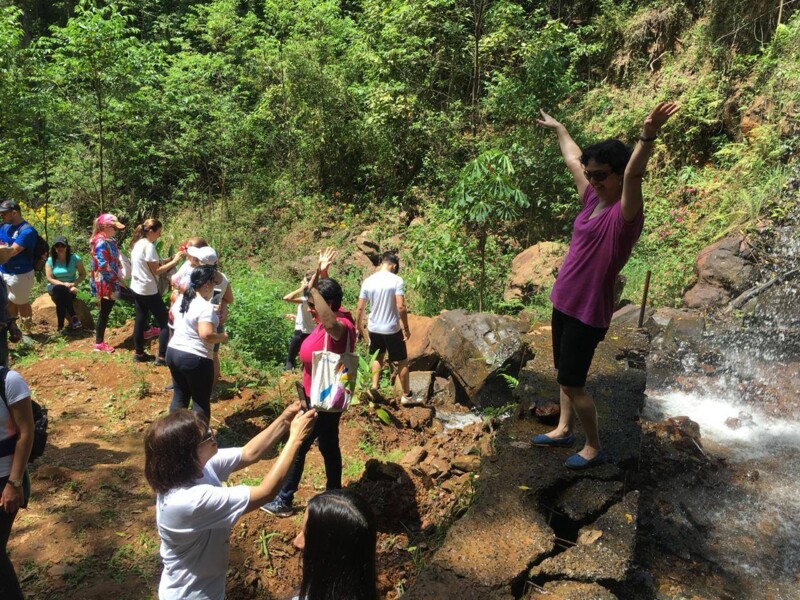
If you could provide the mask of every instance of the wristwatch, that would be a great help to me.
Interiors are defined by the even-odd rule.
[[[7,481],[9,485],[18,490],[22,488],[22,481],[14,480],[10,478]]]

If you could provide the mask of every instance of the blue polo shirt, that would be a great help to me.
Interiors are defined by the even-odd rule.
[[[4,245],[9,246],[15,243],[23,247],[25,250],[21,252],[2,265],[0,265],[0,272],[8,274],[22,274],[33,271],[33,261],[32,257],[35,247],[38,235],[36,231],[32,226],[23,227],[30,224],[23,220],[20,224],[16,225],[4,224],[0,229],[0,242]]]

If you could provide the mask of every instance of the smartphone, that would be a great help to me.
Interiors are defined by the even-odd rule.
[[[305,411],[307,411],[311,409],[308,398],[304,390],[303,386],[301,382],[297,381],[295,384],[297,392],[298,397]]]
[[[222,290],[219,288],[214,288],[213,291],[212,300],[211,298],[211,303],[215,305],[219,305],[221,303],[222,295]]]

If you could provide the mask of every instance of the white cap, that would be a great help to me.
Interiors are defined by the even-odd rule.
[[[190,256],[196,259],[203,265],[216,265],[218,260],[217,252],[209,246],[204,247],[187,247],[186,253]]]

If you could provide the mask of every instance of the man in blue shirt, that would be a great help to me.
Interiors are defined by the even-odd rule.
[[[34,228],[22,218],[19,204],[11,199],[0,202],[0,214],[4,223],[0,229],[0,246],[10,249],[4,253],[9,255],[8,259],[0,268],[8,290],[8,312],[10,317],[20,317],[20,324],[23,331],[30,332],[32,314],[30,300],[30,295],[35,279],[33,254],[35,250],[38,234]]]

